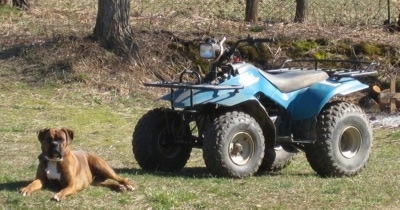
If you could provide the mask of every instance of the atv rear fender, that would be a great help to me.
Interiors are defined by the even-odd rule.
[[[338,80],[333,80],[329,79],[325,81],[315,84],[298,95],[298,97],[290,104],[288,108],[291,113],[292,119],[294,121],[303,120],[312,118],[316,117],[325,105],[327,103],[336,95],[345,95],[365,89],[369,87],[368,85],[364,84],[353,78],[349,77],[345,77]]]

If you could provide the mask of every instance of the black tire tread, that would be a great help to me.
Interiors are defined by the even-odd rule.
[[[173,172],[181,170],[187,162],[190,157],[191,150],[192,148],[188,146],[181,146],[182,151],[176,157],[172,158],[161,157],[163,156],[157,152],[157,148],[156,141],[154,135],[158,135],[165,122],[165,116],[168,115],[174,117],[170,115],[176,114],[170,111],[166,111],[162,108],[157,108],[149,111],[141,117],[135,127],[132,137],[132,149],[134,156],[140,167],[144,170],[153,171],[158,170],[168,172]]]
[[[256,172],[257,172],[259,166],[263,158],[265,145],[264,140],[264,136],[262,135],[262,131],[256,120],[249,115],[242,112],[232,111],[234,112],[228,112],[214,119],[214,120],[209,126],[206,130],[205,135],[205,141],[203,147],[203,158],[208,169],[215,175],[220,176],[224,176],[238,178],[242,178],[248,176],[250,176]],[[223,147],[220,142],[225,140],[226,136],[230,134],[226,133],[239,122],[243,122],[244,121],[255,128],[261,137],[262,141],[259,143],[262,145],[255,145],[261,147],[262,147],[262,153],[260,158],[258,158],[257,167],[255,167],[250,171],[244,172],[246,173],[236,171],[228,166],[224,160],[223,162]]]
[[[274,148],[266,148],[264,159],[258,171],[262,171],[270,173],[277,172],[278,172],[282,170],[288,166],[293,160],[296,154],[295,152],[281,151],[276,152]]]
[[[366,161],[359,167],[352,170],[343,170],[336,161],[333,154],[332,135],[336,126],[342,118],[344,116],[350,113],[360,118],[365,119],[371,139],[369,140],[372,146],[372,128],[363,110],[358,106],[348,102],[338,101],[333,101],[326,105],[318,117],[316,129],[317,140],[314,145],[306,146],[306,157],[312,168],[321,176],[330,177],[353,176],[362,171],[366,164],[370,156],[370,152],[366,150],[367,154]]]

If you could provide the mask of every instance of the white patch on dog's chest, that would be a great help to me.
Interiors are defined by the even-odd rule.
[[[47,165],[47,169],[46,167],[45,171],[48,179],[56,180],[60,180],[61,175],[57,170],[57,162],[51,161],[49,161]]]

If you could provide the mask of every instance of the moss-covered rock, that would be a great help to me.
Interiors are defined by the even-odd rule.
[[[287,53],[290,57],[294,59],[304,57],[304,56],[308,57],[308,53],[312,50],[318,49],[318,44],[314,41],[316,40],[307,39],[309,40],[299,40],[293,41],[290,48],[289,47],[289,52],[287,52]]]
[[[371,56],[372,55],[382,55],[382,51],[381,49],[378,45],[370,44],[372,43],[362,42],[354,45],[354,52],[357,54],[363,54]]]
[[[323,60],[328,59],[328,55],[326,51],[322,50],[319,50],[313,54],[313,57],[318,60]]]

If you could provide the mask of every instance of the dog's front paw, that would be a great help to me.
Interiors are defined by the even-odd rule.
[[[26,188],[24,188],[20,190],[19,193],[20,193],[24,196],[30,195],[30,191]]]
[[[128,191],[134,191],[135,189],[135,187],[131,185],[127,185],[125,186]]]
[[[61,198],[59,198],[61,197],[57,194],[55,194],[51,199],[51,200],[59,202],[63,199]]]
[[[134,188],[131,184],[120,184],[119,187],[119,191],[133,191],[135,190],[135,186]]]

